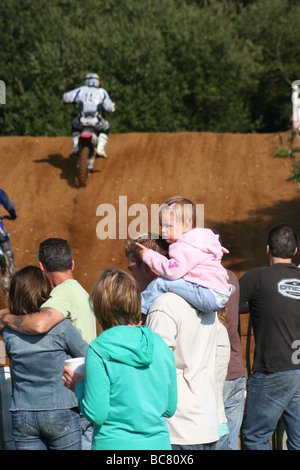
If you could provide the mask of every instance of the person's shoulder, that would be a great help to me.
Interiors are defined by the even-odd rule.
[[[244,273],[242,277],[243,278],[250,277],[254,277],[264,273],[265,271],[269,271],[270,270],[270,266],[263,266],[261,267],[256,267],[252,268]]]
[[[59,293],[63,291],[67,288],[68,288],[68,281],[64,281],[59,284],[56,285],[52,290],[50,296],[51,294],[51,296]]]
[[[174,311],[186,309],[191,310],[189,309],[196,310],[187,301],[178,295],[177,294],[168,292],[161,295],[154,300],[151,305],[150,309],[151,311],[156,310],[163,310]]]
[[[73,279],[67,279],[53,288],[51,292],[51,296],[60,294],[66,292],[73,292],[75,296],[75,293],[84,293],[84,295],[88,295],[84,288],[81,285],[77,280]]]
[[[183,233],[179,239],[176,241],[183,242],[200,238],[198,237],[203,237],[204,231],[206,229],[200,228],[194,228],[184,233]]]
[[[63,319],[63,320],[57,323],[49,330],[47,334],[49,335],[52,334],[52,335],[57,334],[61,334],[65,332],[67,330],[71,328],[73,328],[73,326],[70,320],[66,318]]]
[[[83,289],[83,288],[79,282],[75,279],[71,278],[72,279],[68,279],[64,280],[61,284],[59,284],[54,288],[71,288],[75,289],[78,288]]]
[[[287,277],[294,276],[298,277],[300,274],[300,270],[298,265],[292,262],[288,263],[277,263],[272,266],[275,270],[285,274]]]
[[[12,330],[7,326],[2,330],[1,335],[4,341],[10,336],[13,331],[14,330]]]
[[[293,262],[289,262],[291,263],[277,263],[277,265],[281,265],[280,264],[288,268],[293,269],[299,270],[300,266]]]
[[[150,329],[152,335],[154,348],[158,350],[158,348],[165,352],[166,352],[166,354],[172,357],[173,357],[173,352],[167,344],[165,340],[163,338],[159,333],[152,330],[151,327],[148,326],[146,327]]]
[[[77,92],[82,90],[85,87],[81,86],[79,87],[77,87],[73,89],[69,90],[64,93],[64,95],[75,93],[77,93]]]
[[[229,269],[227,269],[227,273],[230,281],[231,280],[233,282],[238,282],[238,279],[235,273]]]
[[[169,302],[174,302],[181,301],[186,302],[183,298],[176,294],[174,293],[168,292],[161,295],[155,299],[152,305],[155,303],[159,304]]]

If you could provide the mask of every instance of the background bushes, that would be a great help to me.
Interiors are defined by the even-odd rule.
[[[286,0],[228,1],[163,0],[1,0],[0,5],[0,31],[1,35],[0,58],[1,67],[0,78],[6,85],[6,105],[0,105],[0,135],[69,135],[73,118],[77,112],[76,106],[62,104],[62,93],[83,84],[84,75],[92,70],[100,75],[102,85],[117,104],[116,112],[108,117],[113,133],[138,132],[214,131],[219,132],[270,132],[291,129],[291,82],[300,78],[300,43],[299,39],[300,7],[296,1]]]

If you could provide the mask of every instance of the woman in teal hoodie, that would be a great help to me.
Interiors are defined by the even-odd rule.
[[[75,392],[80,410],[94,426],[92,450],[172,450],[165,417],[170,417],[175,413],[177,404],[177,394],[176,371],[173,353],[160,336],[153,332],[149,327],[141,325],[141,303],[139,291],[133,277],[118,269],[109,269],[102,274],[93,289],[90,298],[96,316],[103,331],[97,339],[90,343],[87,353],[84,379],[66,366],[63,378],[66,386]]]

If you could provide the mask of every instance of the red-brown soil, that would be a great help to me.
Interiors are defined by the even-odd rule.
[[[204,204],[205,214],[205,226],[219,230],[223,244],[231,253],[223,257],[224,265],[234,271],[238,277],[251,267],[266,265],[265,245],[268,229],[279,221],[291,224],[296,230],[300,229],[298,188],[296,184],[286,181],[292,170],[290,161],[274,158],[282,140],[286,143],[290,133],[259,135],[255,134],[171,133],[130,133],[110,136],[107,151],[109,158],[96,160],[94,173],[89,176],[87,188],[77,188],[74,179],[74,161],[69,156],[72,145],[71,138],[61,137],[0,137],[0,156],[1,186],[17,206],[18,217],[17,221],[5,221],[5,228],[10,232],[17,265],[37,264],[38,247],[40,242],[49,237],[60,237],[68,239],[72,248],[75,265],[74,275],[89,292],[100,271],[105,268],[116,266],[126,270],[126,260],[124,254],[126,239],[101,240],[97,237],[96,228],[101,218],[96,215],[97,206],[104,203],[112,204],[119,214],[119,196],[127,196],[127,206],[137,203],[145,204],[149,211],[151,204],[159,204],[172,195],[184,195],[198,204]],[[245,330],[247,315],[242,318],[242,334]],[[135,219],[136,215],[128,218],[128,222]]]

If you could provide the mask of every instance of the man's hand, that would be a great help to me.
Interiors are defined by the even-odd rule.
[[[0,310],[0,333],[1,333],[3,329],[7,326],[5,322],[5,316],[10,313],[8,308],[7,308]]]
[[[6,326],[6,325],[4,321],[5,316],[1,316],[3,317],[0,317],[0,334],[1,334],[3,330]]]
[[[9,310],[8,308],[3,308],[5,309],[1,309],[0,312],[0,317],[1,317],[11,312]]]

